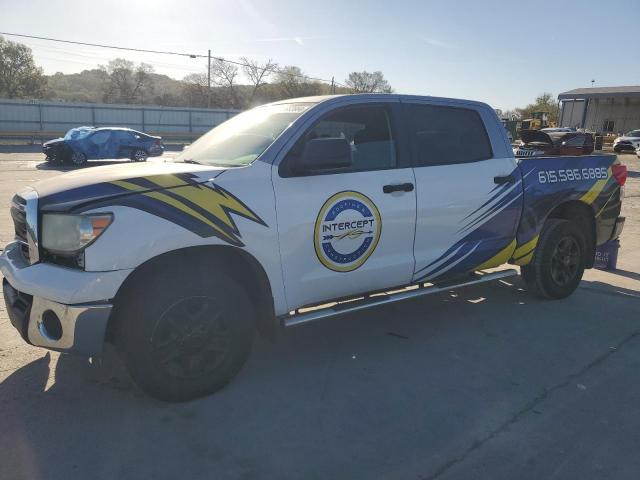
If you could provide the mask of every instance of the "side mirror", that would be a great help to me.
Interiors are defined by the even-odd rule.
[[[349,167],[352,165],[351,150],[350,146],[346,139],[342,138],[317,138],[306,142],[298,163],[296,170],[300,172],[305,172]]]

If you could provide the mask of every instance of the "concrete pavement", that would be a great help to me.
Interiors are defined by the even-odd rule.
[[[568,299],[552,302],[539,300],[525,292],[520,281],[502,281],[394,305],[289,330],[276,345],[258,339],[248,365],[228,387],[214,396],[181,405],[162,404],[145,397],[132,383],[113,351],[96,363],[27,346],[9,324],[3,304],[0,308],[0,479],[126,478],[307,479],[466,479],[637,478],[640,467],[637,452],[640,445],[640,384],[636,381],[640,358],[640,167],[634,155],[622,155],[631,168],[624,209],[627,218],[617,272],[589,271],[577,292]],[[24,153],[0,153],[0,205],[6,205],[14,191],[39,179],[60,173]],[[0,213],[0,242],[3,246],[12,236],[8,209]]]

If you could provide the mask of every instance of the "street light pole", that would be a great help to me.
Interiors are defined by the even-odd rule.
[[[207,86],[208,86],[207,93],[207,108],[210,108],[210,104],[211,76],[211,51],[209,48],[208,53],[208,66],[207,77],[208,81]]]

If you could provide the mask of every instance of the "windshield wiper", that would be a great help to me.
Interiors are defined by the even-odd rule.
[[[194,160],[192,159],[185,159],[184,158],[183,163],[196,164],[202,165],[202,163]]]

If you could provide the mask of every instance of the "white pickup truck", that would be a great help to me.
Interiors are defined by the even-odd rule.
[[[153,163],[83,169],[38,183],[14,197],[11,209],[17,237],[0,256],[4,295],[11,321],[27,343],[59,351],[99,355],[105,341],[114,342],[121,350],[133,378],[149,394],[169,401],[187,400],[216,391],[233,378],[248,357],[255,330],[272,338],[278,329],[412,297],[515,275],[517,270],[486,271],[504,264],[518,265],[527,285],[541,296],[557,300],[574,292],[585,269],[593,266],[595,247],[618,236],[625,220],[619,217],[627,169],[612,155],[515,159],[500,120],[488,105],[471,101],[400,95],[351,95],[295,99],[269,104],[237,115],[202,137],[171,163]]]

